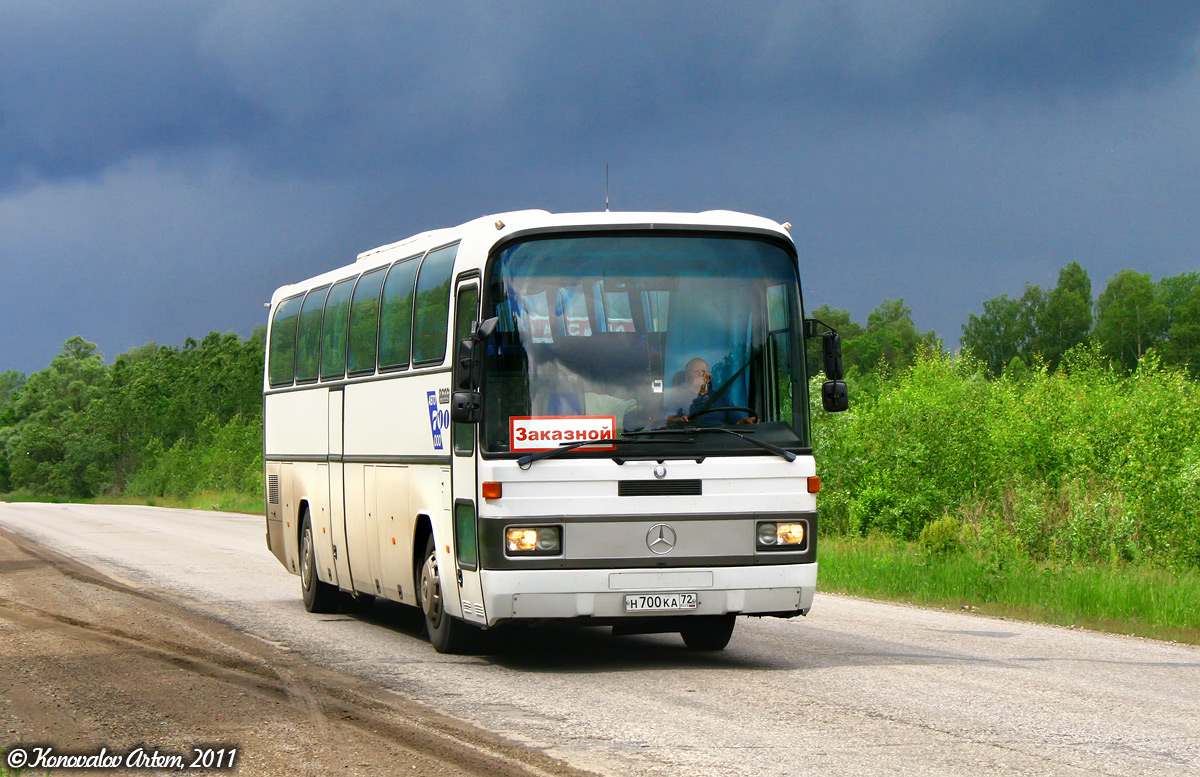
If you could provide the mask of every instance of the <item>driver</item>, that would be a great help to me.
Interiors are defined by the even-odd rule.
[[[693,416],[711,421],[740,424],[755,423],[757,419],[753,416],[748,416],[742,411],[720,410],[714,412],[703,408],[719,408],[731,405],[724,390],[715,396],[712,393],[712,376],[707,362],[702,358],[697,357],[690,360],[685,367],[682,384],[675,388],[668,398],[666,407],[669,421],[692,421]]]

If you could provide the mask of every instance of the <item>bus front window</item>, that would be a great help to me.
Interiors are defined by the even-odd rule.
[[[788,448],[808,447],[807,398],[799,329],[800,301],[794,254],[782,245],[748,237],[614,234],[539,238],[508,246],[492,258],[485,305],[500,322],[488,345],[484,374],[483,450],[495,454],[530,449],[524,425],[536,426],[539,447],[548,448],[570,441],[575,429],[605,428],[612,434],[687,426],[727,426]],[[719,452],[753,448],[730,435],[709,435],[702,444]]]

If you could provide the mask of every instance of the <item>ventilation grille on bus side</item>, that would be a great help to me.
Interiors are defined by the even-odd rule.
[[[272,474],[268,476],[268,500],[270,504],[276,505],[280,504],[280,492],[279,475]]]
[[[683,496],[697,496],[702,495],[702,481],[698,479],[692,480],[627,480],[618,482],[618,496],[655,496],[660,495]]]

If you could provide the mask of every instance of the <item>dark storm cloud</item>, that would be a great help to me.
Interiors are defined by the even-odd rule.
[[[0,36],[0,182],[6,188],[44,178],[65,178],[91,175],[128,157],[160,153],[198,144],[220,144],[244,135],[260,123],[256,107],[238,96],[196,44],[195,32],[203,17],[199,4],[38,2],[4,4]]]
[[[0,293],[0,328],[27,334],[0,347],[0,368],[38,369],[74,333],[98,341],[108,356],[150,340],[172,343],[216,329],[250,333],[273,287],[350,261],[356,251],[489,212],[531,207],[560,211],[602,208],[605,164],[612,162],[613,208],[678,210],[737,209],[795,222],[810,303],[847,308],[860,320],[883,298],[906,297],[919,324],[955,341],[959,325],[989,297],[1018,292],[1025,281],[1052,285],[1058,266],[1082,260],[1097,288],[1123,265],[1162,275],[1195,268],[1200,245],[1190,212],[1200,174],[1200,82],[1196,60],[1200,2],[1055,2],[567,3],[468,3],[432,6],[398,2],[6,3],[0,0]]]
[[[196,146],[242,147],[257,170],[303,176],[358,175],[386,164],[409,164],[450,148],[486,154],[499,147],[569,154],[559,143],[611,132],[681,124],[734,110],[812,119],[811,111],[834,111],[867,119],[959,108],[1010,95],[1042,99],[1168,77],[1193,61],[1200,4],[1172,2],[920,3],[882,1],[854,3],[516,4],[483,3],[448,6],[436,13],[417,5],[390,3],[43,3],[7,6],[0,46],[0,176],[7,187],[41,178],[92,174],[124,159]]]

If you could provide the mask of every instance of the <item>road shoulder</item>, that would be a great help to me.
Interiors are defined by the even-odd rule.
[[[235,772],[246,774],[581,775],[561,762],[445,716],[364,681],[315,666],[295,654],[173,604],[155,594],[136,590],[0,529],[0,664],[10,669],[0,676],[0,751],[34,745],[53,746],[56,753],[129,753],[139,747],[192,757],[194,747],[237,748]]]

